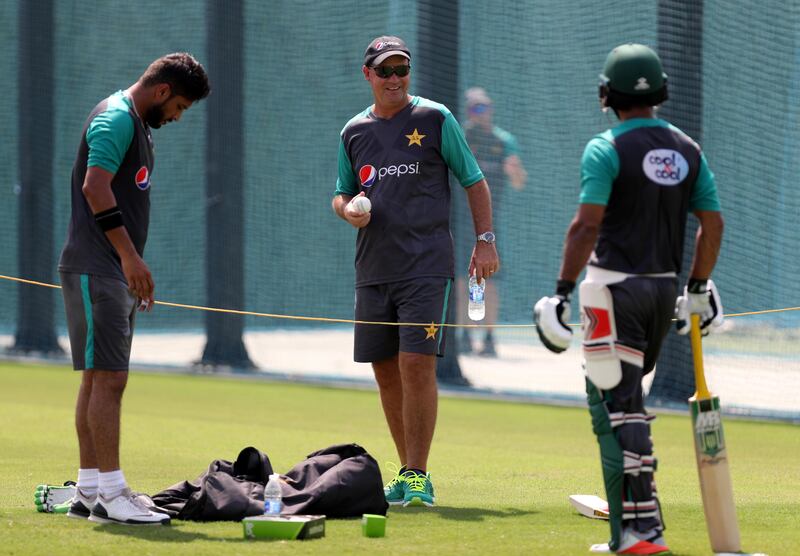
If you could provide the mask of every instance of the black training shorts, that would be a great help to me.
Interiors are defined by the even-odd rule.
[[[60,272],[74,370],[85,370],[128,371],[134,325],[137,298],[130,292],[126,283],[116,278],[84,274]]]
[[[355,324],[354,360],[358,362],[378,362],[392,357],[400,351],[414,353],[443,356],[446,342],[446,328],[439,325],[447,320],[448,305],[452,288],[452,279],[440,277],[422,277],[403,281],[360,287],[356,287],[355,310],[355,319],[361,321],[401,323],[423,323],[427,326],[403,326],[372,324]]]

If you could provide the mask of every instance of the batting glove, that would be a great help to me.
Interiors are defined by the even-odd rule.
[[[67,481],[63,486],[59,486],[43,484],[37,486],[34,493],[34,503],[38,512],[51,513],[67,513],[76,490],[74,481]]]
[[[534,305],[534,320],[539,337],[543,344],[551,351],[555,353],[560,353],[566,350],[570,345],[573,333],[571,329],[567,324],[571,314],[570,299],[575,283],[570,281],[558,280],[556,295],[549,297],[543,297]]]
[[[703,336],[707,335],[712,331],[722,325],[724,318],[723,310],[718,291],[712,280],[704,280],[690,279],[684,290],[683,295],[678,297],[676,301],[675,314],[677,321],[676,325],[678,334],[685,335],[691,330],[690,317],[691,313],[700,315],[700,329]]]

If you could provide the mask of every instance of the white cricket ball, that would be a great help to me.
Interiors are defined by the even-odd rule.
[[[360,214],[365,214],[371,212],[371,204],[370,199],[364,196],[360,196],[355,198],[350,202],[354,210]]]

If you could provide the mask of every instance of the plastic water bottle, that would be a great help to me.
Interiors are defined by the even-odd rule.
[[[478,283],[475,275],[471,275],[469,279],[469,288],[468,286],[469,295],[468,314],[470,319],[474,321],[480,321],[484,319],[485,313],[485,299],[484,295],[485,289],[485,280],[483,279]]]
[[[282,510],[282,495],[279,474],[271,474],[264,491],[264,511],[265,515],[280,515]]]

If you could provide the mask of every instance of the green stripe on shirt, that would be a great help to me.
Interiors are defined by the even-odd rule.
[[[87,167],[97,166],[113,174],[117,172],[133,140],[134,128],[133,120],[129,111],[131,107],[130,101],[121,90],[108,98],[106,110],[96,116],[89,125],[86,135],[86,139],[89,149]]]
[[[482,180],[484,176],[471,150],[468,145],[462,129],[453,115],[446,106],[417,96],[412,102],[416,102],[420,106],[437,109],[444,115],[441,133],[441,153],[444,161],[463,187],[468,187]]]
[[[701,160],[700,167],[696,183],[690,199],[689,209],[692,211],[698,210],[705,211],[713,211],[717,212],[721,211],[721,206],[715,181],[714,175],[709,168],[704,154],[701,154]]]
[[[353,196],[357,195],[359,191],[352,165],[344,144],[343,137],[346,129],[354,122],[369,116],[372,108],[369,107],[349,120],[341,130],[338,154],[338,176],[334,196],[343,194]]]
[[[591,139],[584,150],[581,163],[581,185],[580,204],[589,204],[606,205],[610,196],[613,183],[619,174],[619,167],[620,163],[618,155],[613,145],[609,132],[605,132],[601,135]]]
[[[683,135],[681,130],[665,121],[659,119],[635,118],[621,123],[617,126],[598,135],[591,139],[584,150],[581,163],[581,185],[580,204],[590,204],[607,205],[613,183],[619,175],[619,158],[613,143],[615,138],[629,131],[642,127],[667,127]],[[705,155],[701,153],[700,167],[689,205],[689,210],[720,211],[721,207],[713,174],[709,168]]]
[[[356,184],[355,177],[351,162],[345,148],[344,141],[340,138],[338,154],[338,175],[335,192],[335,196],[343,194],[353,196],[358,195],[358,188]]]

